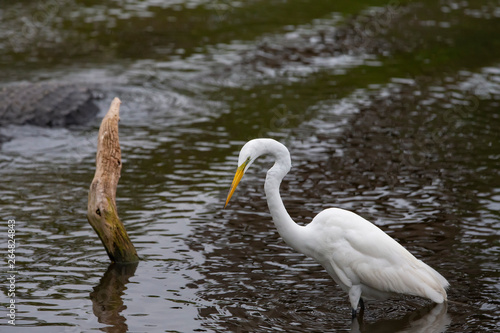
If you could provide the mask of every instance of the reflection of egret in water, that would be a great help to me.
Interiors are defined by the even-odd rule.
[[[106,332],[126,332],[128,328],[125,317],[120,314],[126,308],[121,297],[126,289],[126,285],[129,281],[129,278],[133,276],[136,270],[138,263],[126,264],[120,264],[112,263],[101,279],[99,283],[90,294],[93,305],[93,311],[99,322],[110,326],[101,329]]]
[[[431,333],[441,333],[446,331],[451,321],[447,313],[447,303],[432,304],[421,308],[409,313],[400,319],[381,320],[373,323],[364,323],[362,317],[353,320],[351,327],[351,332],[367,332],[374,333],[381,332],[418,333],[422,332]]]

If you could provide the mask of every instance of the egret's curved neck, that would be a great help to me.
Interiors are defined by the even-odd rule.
[[[280,235],[289,246],[300,252],[303,248],[301,245],[304,240],[305,232],[304,227],[300,226],[294,222],[286,210],[286,209],[280,196],[279,189],[282,180],[291,168],[290,156],[288,150],[283,146],[284,150],[279,148],[278,152],[273,151],[276,161],[274,165],[267,173],[265,184],[265,190],[267,201],[273,221],[277,228]]]

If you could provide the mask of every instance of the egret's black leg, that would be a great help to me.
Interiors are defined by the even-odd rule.
[[[360,296],[358,303],[359,308],[360,306],[360,312],[362,318],[363,316],[365,307],[363,299]],[[352,308],[352,319],[354,320],[357,316],[357,308]]]

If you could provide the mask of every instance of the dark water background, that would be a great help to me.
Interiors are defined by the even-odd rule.
[[[473,332],[500,331],[500,212],[500,1],[332,1],[328,0],[252,1],[160,1],[26,0],[14,2],[0,1],[0,85],[48,81],[80,83],[99,91],[101,114],[89,124],[60,130],[17,125],[0,128],[0,134],[10,139],[0,147],[1,244],[7,244],[7,219],[16,219],[17,311],[16,327],[7,325],[7,309],[0,309],[0,331],[7,332],[33,330],[39,332],[335,332]],[[270,219],[262,188],[268,160],[256,164],[246,176],[227,209],[221,209],[235,169],[239,150],[246,140],[263,136],[277,138],[291,150],[293,167],[282,186],[282,196],[293,219],[305,224],[322,209],[333,206],[352,210],[375,223],[418,257],[440,271],[450,282],[448,306],[435,306],[425,300],[407,297],[369,304],[363,320],[351,323],[348,299],[318,264],[291,250],[280,239]],[[114,95],[122,99],[120,133],[124,167],[117,194],[118,211],[142,259],[138,266],[112,267],[101,244],[86,219],[87,191],[94,174],[97,130]],[[2,273],[2,306],[7,300],[7,275]]]

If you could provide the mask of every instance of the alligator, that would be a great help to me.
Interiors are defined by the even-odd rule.
[[[4,87],[0,89],[0,127],[12,124],[19,125],[23,125],[27,124],[45,127],[62,127],[82,124],[88,121],[98,114],[99,108],[94,102],[97,96],[91,90],[88,86],[76,83],[65,83],[46,81],[37,83],[23,83]]]

